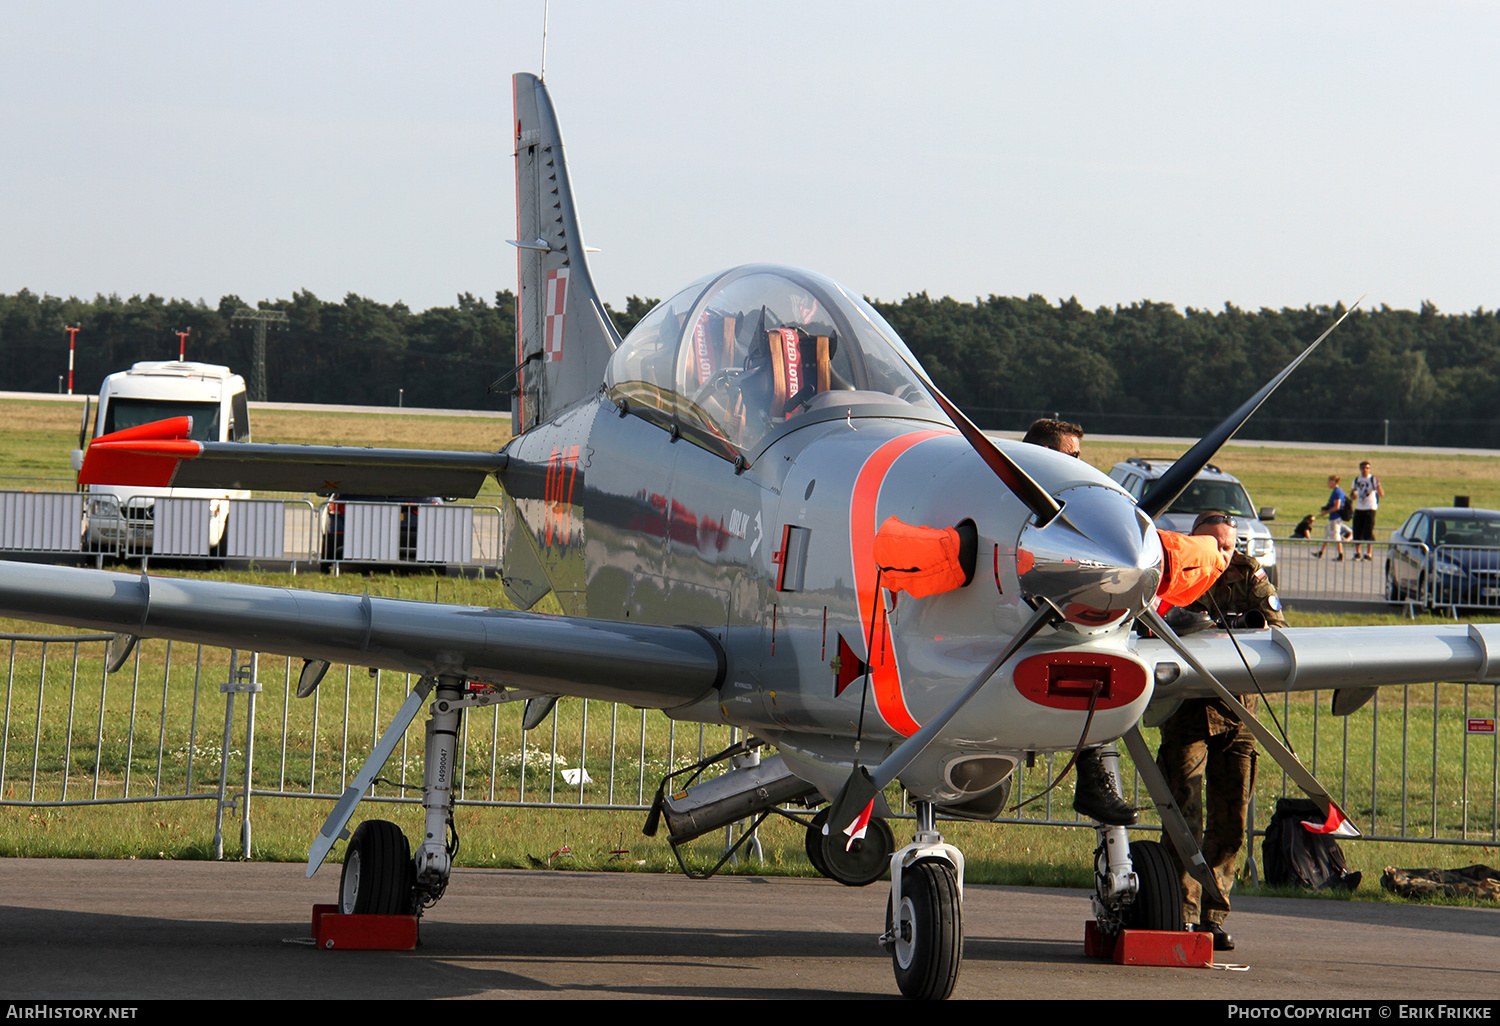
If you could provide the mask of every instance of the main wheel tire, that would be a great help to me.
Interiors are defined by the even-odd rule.
[[[415,909],[415,868],[406,837],[394,823],[370,819],[360,824],[348,843],[341,875],[339,909],[342,914],[411,914]]]
[[[865,836],[846,849],[847,840],[842,833],[823,834],[822,829],[827,819],[827,809],[815,817],[805,839],[805,847],[809,860],[823,876],[850,887],[866,886],[880,879],[888,869],[895,847],[893,830],[884,819],[873,817],[869,820]]]
[[[1138,889],[1134,900],[1125,912],[1122,925],[1127,929],[1179,932],[1184,929],[1181,884],[1178,872],[1165,847],[1156,841],[1140,840],[1131,842],[1129,849],[1133,869],[1138,881]]]
[[[944,1000],[954,991],[962,959],[963,933],[957,877],[953,866],[946,861],[927,859],[906,868],[902,875],[902,900],[900,909],[895,911],[888,899],[887,932],[893,934],[892,959],[896,981],[902,995],[915,1000]]]
[[[829,872],[827,866],[822,857],[823,841],[822,829],[827,820],[828,810],[824,809],[815,815],[806,832],[805,839],[805,852],[809,861],[817,872],[824,877],[829,877]]]

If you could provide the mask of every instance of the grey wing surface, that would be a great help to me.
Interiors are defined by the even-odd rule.
[[[1457,624],[1428,626],[1309,628],[1271,629],[1236,634],[1234,641],[1223,631],[1204,631],[1181,639],[1191,652],[1228,690],[1236,694],[1272,693],[1329,689],[1353,689],[1443,681],[1500,683],[1500,624]],[[1157,698],[1201,698],[1215,694],[1208,682],[1159,639],[1138,639],[1135,652],[1156,670]]]
[[[713,636],[694,628],[647,625],[214,581],[140,576],[68,567],[0,562],[0,615],[41,622],[264,652],[422,674],[453,674],[480,681],[548,693],[596,698],[652,708],[674,708],[709,694],[723,679],[726,660]]]

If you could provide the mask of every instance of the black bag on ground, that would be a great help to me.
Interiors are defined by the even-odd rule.
[[[1340,889],[1353,891],[1362,879],[1362,873],[1350,872],[1341,849],[1334,838],[1326,834],[1314,834],[1301,825],[1304,821],[1319,822],[1325,817],[1315,802],[1305,798],[1280,798],[1263,840],[1263,860],[1267,885],[1292,886],[1310,889]]]

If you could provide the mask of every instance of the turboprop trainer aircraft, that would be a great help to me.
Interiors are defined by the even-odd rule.
[[[1382,684],[1489,679],[1500,626],[1256,630],[1235,640],[1214,629],[1180,640],[1156,612],[1158,594],[1176,575],[1152,522],[1293,367],[1293,363],[1190,451],[1138,502],[1090,465],[1040,447],[987,440],[927,379],[894,331],[856,292],[800,268],[752,264],[705,276],[658,306],[621,340],[591,282],[555,117],[543,82],[524,73],[514,77],[519,269],[517,437],[497,454],[194,442],[171,421],[93,441],[83,480],[391,494],[475,494],[489,473],[505,490],[504,590],[521,611],[554,594],[564,616],[19,564],[0,568],[0,612],[20,618],[121,632],[111,658],[118,666],[138,635],[302,656],[299,695],[310,695],[331,661],[417,673],[421,680],[310,848],[309,875],[339,840],[348,838],[339,898],[345,911],[402,912],[433,903],[449,881],[454,738],[464,710],[502,700],[526,700],[525,723],[535,727],[563,694],[659,708],[675,719],[737,725],[755,740],[724,754],[732,770],[657,800],[675,842],[778,806],[825,807],[808,825],[807,851],[821,872],[847,883],[869,883],[891,869],[891,909],[880,933],[903,993],[946,998],[961,969],[963,854],[938,833],[939,815],[992,820],[1005,808],[1012,771],[1029,757],[1124,739],[1188,865],[1203,866],[1138,731],[1143,715],[1191,696],[1333,688],[1346,709]],[[1181,928],[1178,882],[1162,847],[1101,825],[1094,910],[1107,934],[1127,926]],[[425,835],[414,854],[395,825],[375,819],[345,830],[359,800],[408,725],[426,707]],[[1322,805],[1329,829],[1347,829],[1336,805],[1274,737],[1248,718],[1260,741]],[[915,837],[897,850],[882,790],[900,783],[916,809]]]

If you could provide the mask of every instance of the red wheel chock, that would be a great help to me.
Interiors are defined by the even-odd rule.
[[[316,948],[331,950],[414,950],[418,937],[418,918],[414,915],[346,915],[337,913],[337,905],[317,904],[313,906],[312,935]]]
[[[1084,948],[1087,955],[1100,958],[1111,958],[1116,964],[1187,967],[1203,967],[1213,964],[1213,937],[1207,932],[1124,930],[1116,937],[1110,937],[1099,930],[1096,922],[1091,920],[1086,923]]]

